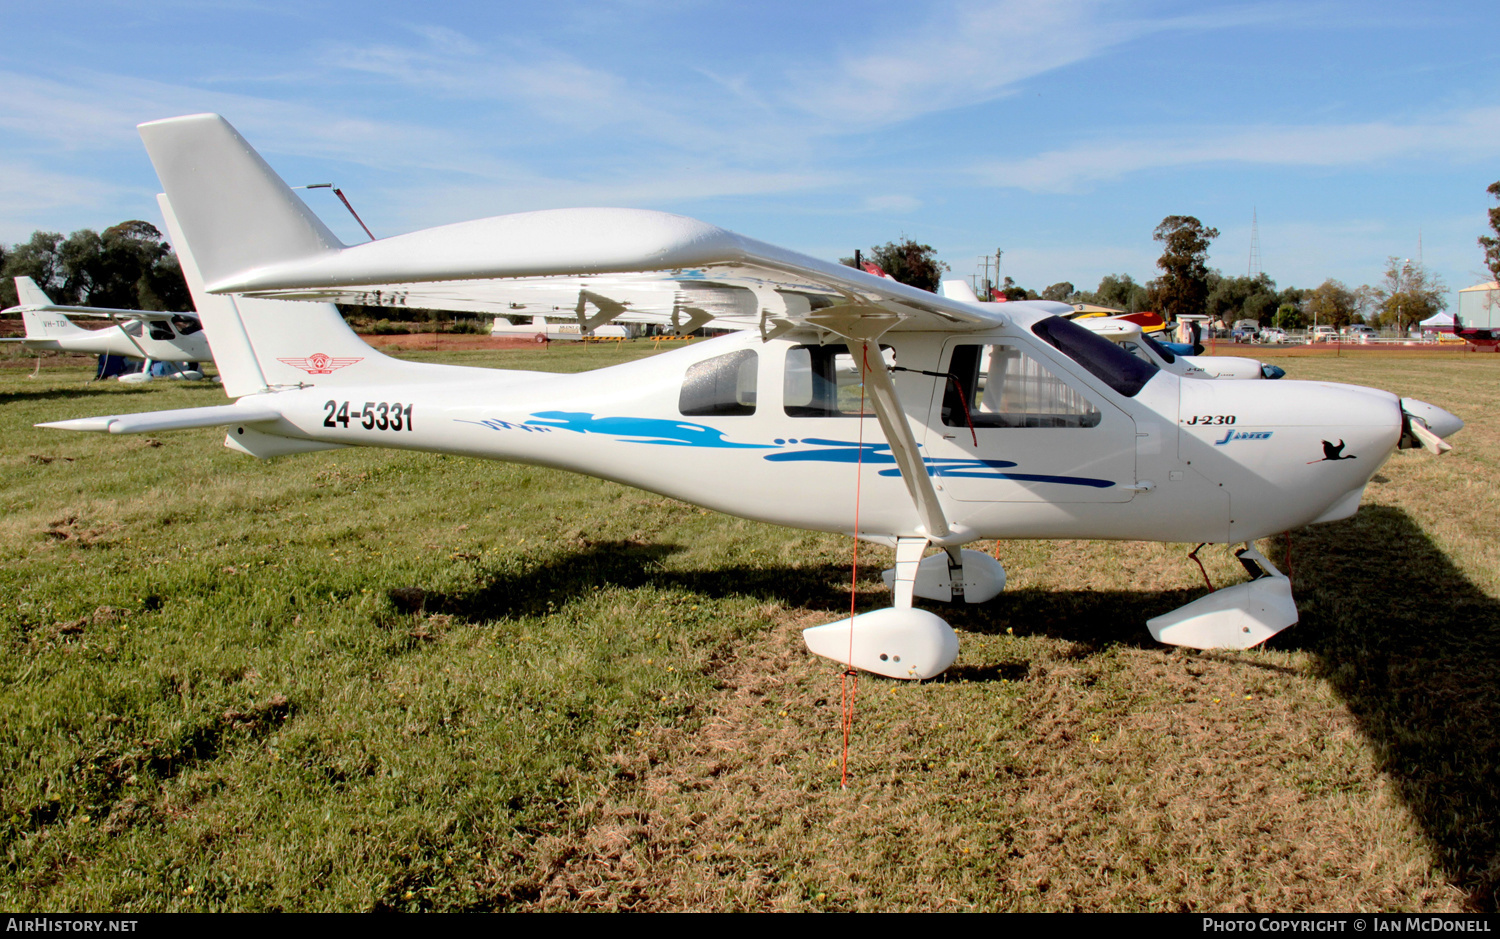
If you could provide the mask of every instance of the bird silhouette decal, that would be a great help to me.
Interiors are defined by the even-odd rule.
[[[1308,465],[1318,462],[1356,459],[1357,457],[1353,455],[1345,456],[1341,455],[1345,445],[1345,441],[1341,439],[1336,445],[1329,441],[1323,439],[1322,444],[1324,453],[1324,457],[1319,460],[1309,461]]]

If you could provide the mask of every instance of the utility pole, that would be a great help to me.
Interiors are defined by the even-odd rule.
[[[1000,275],[1002,250],[997,249],[993,257],[986,255],[979,258],[983,265],[983,291],[975,291],[981,295],[981,299],[987,301],[991,299],[991,291],[1001,283]],[[994,266],[994,276],[992,281],[990,274],[990,266],[992,259]]]
[[[1262,267],[1261,254],[1258,233],[1258,209],[1253,206],[1252,217],[1252,223],[1251,242],[1247,275],[1253,280],[1262,273]]]

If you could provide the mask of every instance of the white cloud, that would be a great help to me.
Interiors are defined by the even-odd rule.
[[[352,117],[309,104],[74,69],[68,82],[13,72],[0,72],[7,94],[0,98],[0,128],[10,133],[13,148],[19,142],[32,151],[108,151],[126,148],[139,153],[135,124],[144,121],[204,111],[221,112],[263,151],[308,154],[379,167],[417,167],[468,172],[503,172],[509,170],[458,133],[409,124]]]
[[[1248,163],[1289,166],[1346,166],[1403,158],[1429,158],[1464,161],[1500,156],[1500,108],[1482,108],[1421,123],[1372,122],[1340,125],[1193,130],[1153,135],[1152,140],[1094,141],[1017,160],[986,163],[975,168],[976,176],[989,185],[1043,192],[1071,192],[1092,183],[1151,169],[1218,163]]]
[[[4,161],[0,163],[0,241],[12,243],[27,239],[36,226],[34,220],[38,216],[78,219],[77,225],[89,224],[86,219],[99,216],[101,206],[129,206],[137,194],[126,188],[106,183],[91,177],[40,169],[22,162]],[[53,229],[68,233],[71,229],[64,225],[52,225]]]
[[[786,105],[840,128],[889,125],[927,113],[985,101],[1004,95],[1024,79],[1088,58],[1138,32],[1139,28],[1112,28],[1097,12],[1103,5],[1097,0],[1010,0],[1000,3],[959,3],[914,25],[908,33],[871,37],[867,49],[841,55],[833,65],[793,72],[781,96]]]

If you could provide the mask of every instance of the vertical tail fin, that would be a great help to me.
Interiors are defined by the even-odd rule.
[[[343,248],[340,241],[233,128],[218,114],[201,114],[144,123],[137,127],[175,213],[186,241],[190,243],[202,279],[210,285],[233,273]]]
[[[14,278],[19,305],[47,307],[54,305],[49,296],[28,276],[19,276]]]
[[[18,276],[14,278],[27,339],[54,339],[86,335],[88,331],[76,325],[64,314],[55,310],[55,305],[43,290],[28,276]]]
[[[354,384],[396,376],[408,377],[415,365],[392,359],[366,345],[350,328],[332,303],[273,300],[207,293],[196,249],[167,195],[158,195],[158,204],[209,342],[226,394],[234,398],[278,386]]]

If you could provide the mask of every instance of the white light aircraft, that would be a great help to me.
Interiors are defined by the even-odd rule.
[[[541,464],[603,477],[735,515],[799,528],[846,533],[894,547],[893,606],[805,630],[811,651],[885,676],[922,679],[942,672],[957,656],[958,637],[940,616],[913,606],[914,598],[980,604],[1002,591],[1005,571],[989,554],[962,548],[975,540],[1072,538],[1245,543],[1236,553],[1254,579],[1210,594],[1146,624],[1157,640],[1203,648],[1248,648],[1297,621],[1289,583],[1251,544],[1257,538],[1354,514],[1369,478],[1398,446],[1442,451],[1463,422],[1435,406],[1364,387],[1306,382],[1245,383],[1186,379],[1139,359],[1060,315],[1072,308],[1044,302],[1012,302],[997,310],[939,296],[737,235],[693,219],[643,210],[579,209],[532,212],[450,225],[345,247],[220,116],[199,114],[141,125],[141,134],[166,191],[160,202],[233,403],[216,407],[68,420],[42,426],[118,434],[225,425],[227,445],[259,457],[351,446],[381,446]],[[468,303],[558,281],[605,285],[648,276],[736,293],[753,312],[748,330],[581,375],[492,370],[397,361],[363,346],[328,304],[287,303],[282,297],[438,306],[433,298],[462,294]]]
[[[1067,317],[1082,326],[1118,344],[1129,353],[1167,371],[1182,377],[1206,379],[1273,379],[1282,377],[1286,373],[1281,368],[1243,357],[1217,356],[1185,356],[1176,354],[1149,336],[1135,314],[1112,316],[1089,315],[1081,317],[1075,313]],[[980,302],[968,283],[960,279],[941,282],[940,291],[945,297],[1001,311],[1007,305],[997,302]]]
[[[497,316],[491,330],[491,336],[504,337],[531,338],[538,342],[592,339],[631,339],[627,326],[607,321],[597,326],[574,323],[551,323],[546,316],[538,315],[533,317],[529,324],[513,324]]]
[[[1286,372],[1279,367],[1246,357],[1209,355],[1200,356],[1178,355],[1144,333],[1140,324],[1117,318],[1096,317],[1076,320],[1080,325],[1118,344],[1126,351],[1165,370],[1186,378],[1243,380],[1248,379],[1280,379]]]
[[[18,342],[31,351],[56,350],[92,355],[111,355],[147,360],[143,372],[121,377],[138,381],[149,380],[152,362],[204,362],[212,359],[209,341],[196,314],[55,305],[44,291],[29,277],[15,277],[19,305],[2,311],[0,315],[21,315],[26,329],[26,337],[4,340]],[[95,330],[85,329],[73,323],[68,316],[108,317],[115,325]],[[178,378],[202,378],[201,371],[178,371]]]

